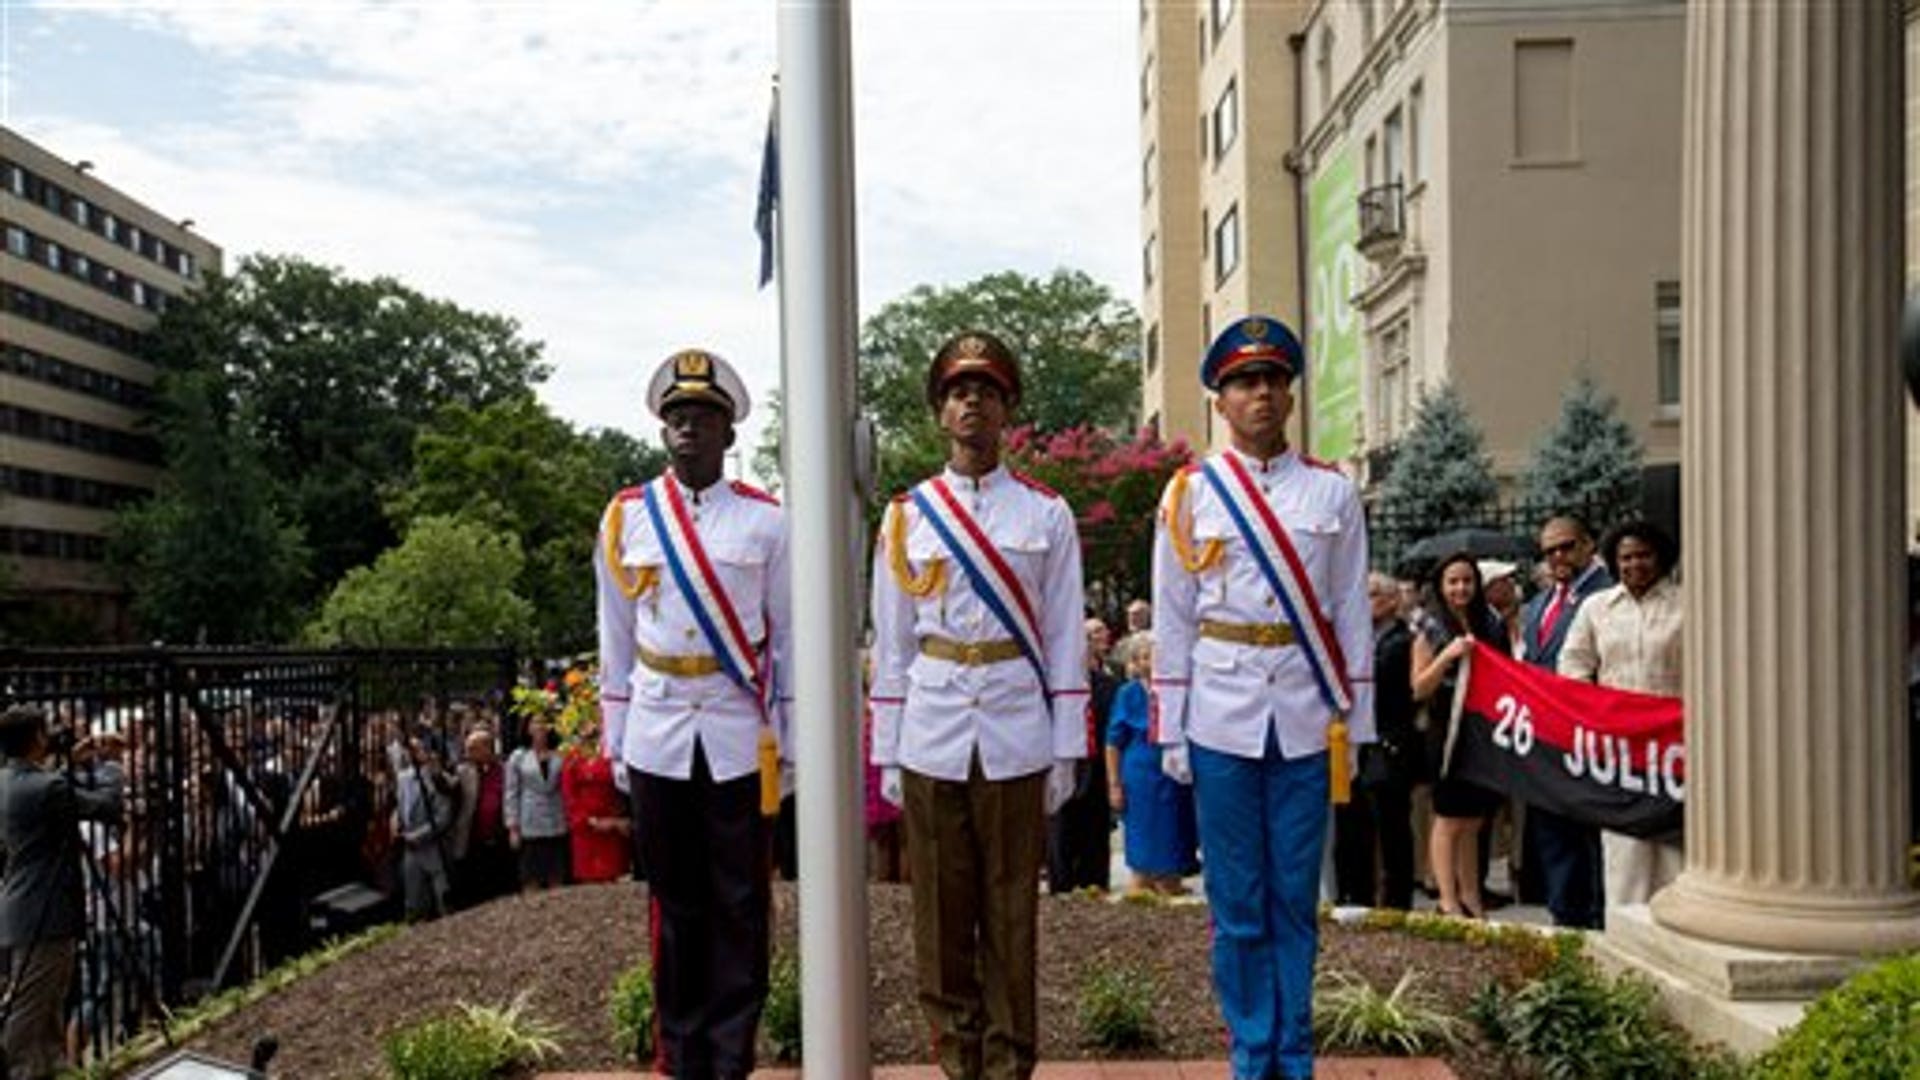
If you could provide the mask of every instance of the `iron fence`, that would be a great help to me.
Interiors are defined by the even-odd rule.
[[[488,720],[506,741],[518,736],[504,707],[516,673],[512,652],[491,650],[341,650],[309,652],[199,649],[23,650],[0,650],[0,701],[43,706],[57,729],[74,733],[77,748],[60,762],[82,784],[117,778],[127,795],[119,821],[83,824],[76,840],[85,858],[87,931],[80,950],[76,1017],[93,1052],[105,1054],[155,1014],[221,987],[245,982],[339,929],[317,900],[344,885],[366,897],[394,895],[396,850],[388,826],[395,799],[394,746],[422,724],[453,749],[465,723]]]

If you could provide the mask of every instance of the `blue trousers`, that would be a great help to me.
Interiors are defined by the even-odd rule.
[[[1231,1038],[1231,1067],[1235,1080],[1267,1080],[1270,1076],[1311,1077],[1313,1068],[1312,987],[1317,949],[1318,896],[1329,809],[1329,765],[1325,752],[1288,760],[1270,736],[1264,757],[1255,761],[1193,745],[1191,753],[1206,890],[1213,921],[1212,964],[1214,985]]]

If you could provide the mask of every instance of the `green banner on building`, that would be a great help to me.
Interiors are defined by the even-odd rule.
[[[1362,262],[1357,249],[1359,188],[1355,154],[1348,147],[1328,159],[1309,187],[1309,254],[1311,282],[1308,317],[1309,452],[1328,461],[1340,461],[1356,453],[1363,422],[1362,386],[1364,353],[1360,317],[1351,300],[1362,284]]]

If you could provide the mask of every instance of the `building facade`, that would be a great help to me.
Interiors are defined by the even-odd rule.
[[[1299,157],[1307,174],[1314,300],[1309,319],[1318,382],[1309,442],[1317,454],[1349,464],[1370,487],[1383,477],[1424,393],[1448,382],[1460,388],[1485,436],[1497,473],[1509,483],[1524,472],[1536,441],[1557,416],[1563,391],[1583,372],[1614,396],[1646,448],[1654,488],[1676,480],[1680,447],[1680,203],[1684,4],[1673,0],[1322,0],[1307,21],[1306,132]]]
[[[11,130],[0,126],[0,234],[5,235],[0,277],[0,559],[7,563],[10,591],[0,602],[50,604],[103,639],[126,636],[124,600],[104,567],[107,530],[115,509],[152,491],[162,466],[160,445],[146,425],[156,371],[142,356],[143,337],[170,303],[220,264],[220,248],[93,176],[90,162],[67,162]]]
[[[1140,86],[1142,205],[1143,418],[1166,438],[1184,438],[1200,447],[1212,445],[1217,429],[1197,378],[1200,359],[1215,329],[1255,311],[1278,316],[1297,326],[1304,308],[1299,241],[1299,205],[1287,158],[1296,138],[1297,91],[1293,40],[1308,10],[1307,4],[1217,0],[1143,0],[1140,7]]]

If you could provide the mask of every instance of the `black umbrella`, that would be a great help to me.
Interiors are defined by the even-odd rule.
[[[1401,554],[1400,571],[1403,577],[1417,578],[1422,576],[1441,560],[1458,553],[1464,553],[1476,559],[1498,559],[1522,562],[1533,558],[1534,548],[1530,541],[1502,531],[1481,527],[1464,527],[1429,536],[1412,544]]]

